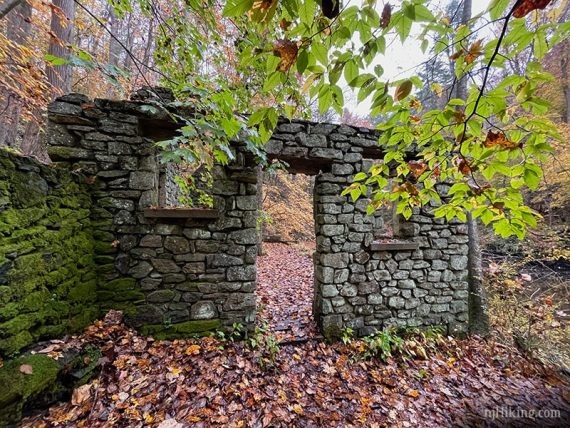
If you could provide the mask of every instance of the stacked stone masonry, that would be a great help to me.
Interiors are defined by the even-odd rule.
[[[39,340],[58,336],[81,329],[98,316],[96,269],[93,245],[93,229],[90,221],[91,205],[90,193],[81,176],[68,171],[44,165],[31,158],[24,158],[5,150],[0,150],[0,358],[11,355]]]
[[[218,329],[229,329],[236,322],[251,328],[255,319],[256,259],[258,248],[257,214],[258,202],[258,167],[240,142],[234,143],[235,161],[228,166],[215,166],[212,193],[218,218],[148,218],[143,211],[163,201],[172,201],[167,188],[171,174],[160,164],[155,141],[175,135],[177,126],[164,109],[149,101],[128,101],[90,100],[83,96],[72,94],[58,99],[49,106],[49,155],[56,165],[84,173],[91,188],[92,206],[90,220],[93,229],[98,299],[102,310],[110,308],[122,309],[132,325],[158,337],[188,336]],[[399,221],[399,238],[414,243],[415,250],[374,250],[373,242],[383,225],[382,216],[366,216],[366,199],[355,203],[339,194],[357,172],[365,171],[384,154],[377,143],[377,134],[371,130],[342,125],[313,123],[306,121],[281,121],[266,148],[269,158],[287,162],[290,172],[315,175],[314,201],[317,247],[314,255],[315,275],[314,317],[327,337],[337,336],[343,328],[349,327],[364,335],[387,326],[413,326],[444,325],[451,332],[466,332],[468,324],[467,227],[463,224],[434,219],[428,207],[416,211],[409,221]]]

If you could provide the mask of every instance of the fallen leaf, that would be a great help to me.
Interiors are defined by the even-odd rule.
[[[33,368],[31,365],[27,364],[23,364],[19,366],[19,371],[24,374],[29,375],[33,374]]]
[[[415,398],[419,397],[420,394],[418,390],[414,389],[411,389],[407,391],[407,395],[411,397]]]
[[[86,384],[79,387],[74,390],[72,395],[71,402],[74,405],[79,405],[89,399],[91,395],[92,384]]]
[[[195,344],[190,346],[185,350],[186,355],[196,355],[200,353],[201,346]]]

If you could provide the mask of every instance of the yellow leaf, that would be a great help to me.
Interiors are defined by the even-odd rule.
[[[302,89],[302,93],[305,94],[309,91],[310,88],[314,81],[320,78],[321,78],[322,74],[320,73],[316,73],[309,76],[303,85]]]
[[[443,93],[443,88],[441,84],[437,83],[433,83],[431,86],[432,91],[438,96],[436,97],[442,97]]]
[[[194,344],[194,345],[189,346],[186,350],[186,355],[195,355],[199,354],[200,350],[201,349],[199,345]]]
[[[303,414],[303,408],[298,404],[296,404],[292,406],[292,409],[296,414],[301,415]]]

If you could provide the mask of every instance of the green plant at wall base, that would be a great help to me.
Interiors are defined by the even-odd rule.
[[[343,344],[347,345],[352,341],[354,337],[354,333],[355,333],[353,329],[349,327],[344,327],[341,333],[341,340]]]
[[[428,359],[428,352],[436,351],[441,344],[446,340],[453,340],[442,336],[442,329],[438,327],[431,327],[422,330],[415,328],[398,329],[396,328],[388,328],[381,330],[374,334],[357,339],[352,338],[353,332],[349,331],[343,332],[342,341],[349,348],[353,360],[374,358],[378,358],[384,361],[397,354],[403,358],[412,358]]]
[[[258,362],[263,369],[271,369],[275,364],[275,360],[279,350],[278,342],[275,336],[270,333],[267,322],[263,322],[261,325],[257,325],[252,335],[246,338],[246,346],[256,354]]]

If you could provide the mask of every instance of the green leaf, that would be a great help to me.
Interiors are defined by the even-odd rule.
[[[495,20],[502,16],[510,2],[510,0],[492,0],[488,8],[489,14],[492,20]]]
[[[311,52],[319,62],[326,66],[328,63],[328,59],[327,50],[326,46],[322,43],[317,42],[313,42],[311,46]]]
[[[302,23],[306,24],[310,28],[313,22],[316,9],[316,4],[314,0],[302,0],[298,10],[300,19]]]
[[[253,4],[253,0],[228,0],[222,12],[222,16],[227,17],[236,17],[241,16],[247,12],[252,8]]]
[[[44,54],[44,59],[52,65],[57,66],[70,64],[70,61],[66,59],[54,56],[55,55],[48,54]]]
[[[533,190],[537,189],[540,183],[540,175],[535,168],[531,168],[528,164],[525,169],[523,177],[524,179],[525,184],[532,190]]]
[[[306,49],[302,49],[299,53],[297,57],[297,61],[296,63],[298,72],[302,74],[306,69],[308,65],[309,61],[309,55]]]
[[[544,31],[540,31],[538,32],[537,32],[534,38],[534,53],[537,59],[542,59],[548,51],[548,45],[546,39],[546,35]]]
[[[359,69],[355,62],[353,60],[349,60],[351,61],[346,62],[344,69],[344,77],[346,81],[350,84],[358,75]]]
[[[354,177],[353,181],[361,181],[367,178],[367,174],[364,172],[358,172]]]

